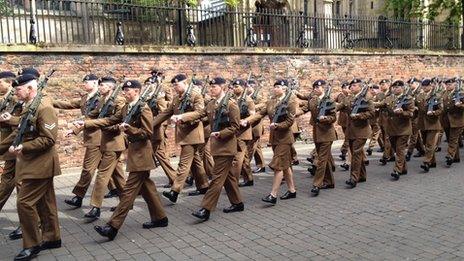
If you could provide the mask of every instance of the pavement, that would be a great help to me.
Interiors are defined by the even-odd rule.
[[[419,159],[414,158],[408,163],[409,173],[398,181],[391,181],[392,162],[382,168],[378,163],[381,154],[375,152],[370,158],[367,182],[360,184],[354,189],[346,189],[344,183],[350,173],[339,168],[335,171],[336,189],[324,190],[315,198],[310,196],[311,178],[307,171],[307,157],[313,148],[312,144],[297,143],[296,147],[299,154],[300,165],[294,167],[297,198],[279,202],[274,206],[270,206],[261,201],[262,197],[269,193],[273,176],[271,172],[255,175],[255,186],[241,189],[245,205],[245,212],[226,214],[220,210],[229,205],[226,195],[222,192],[217,209],[208,222],[200,222],[190,214],[199,207],[202,196],[189,197],[185,194],[194,188],[186,188],[175,205],[161,197],[169,219],[169,227],[146,230],[142,228],[142,223],[150,220],[145,202],[139,196],[115,240],[108,242],[94,231],[93,226],[105,223],[111,215],[109,208],[117,203],[116,199],[105,199],[101,219],[87,224],[82,218],[89,209],[90,194],[84,200],[84,207],[80,209],[71,209],[63,202],[65,198],[70,197],[73,186],[77,181],[80,173],[75,169],[55,178],[55,185],[63,244],[60,249],[42,251],[37,260],[252,260],[464,260],[464,164],[454,164],[450,169],[444,165],[444,152],[437,153],[438,166],[429,173],[422,173]],[[0,260],[12,260],[22,247],[21,240],[10,241],[7,236],[19,223],[15,205],[16,197],[14,193],[0,214]],[[164,191],[160,186],[168,181],[160,169],[155,169],[152,176],[158,186],[158,192]],[[334,144],[334,157],[338,158],[340,142]],[[264,153],[268,163],[272,155],[267,147]],[[287,190],[284,183],[281,187],[282,194]]]

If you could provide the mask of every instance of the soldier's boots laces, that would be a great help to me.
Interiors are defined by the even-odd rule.
[[[200,208],[202,209],[196,211],[192,213],[192,215],[204,221],[207,221],[209,219],[210,215],[210,211],[204,208]]]
[[[238,212],[244,211],[244,204],[241,202],[237,204],[232,204],[232,205],[228,207],[223,209],[224,214],[225,213],[229,213]]]
[[[148,229],[158,227],[167,227],[168,225],[168,219],[169,218],[165,217],[164,218],[157,220],[143,223],[143,227],[144,229]]]
[[[97,231],[101,236],[106,237],[110,240],[113,240],[116,236],[118,232],[118,230],[109,225],[104,225],[106,226],[96,226],[94,227],[95,231]]]
[[[64,202],[69,205],[72,206],[77,207],[75,208],[80,208],[82,205],[82,198],[78,196],[74,196],[73,198],[69,199],[65,199],[65,201]]]
[[[168,191],[170,192],[165,191],[162,193],[164,197],[165,197],[171,201],[171,202],[176,203],[179,193],[172,190]]]

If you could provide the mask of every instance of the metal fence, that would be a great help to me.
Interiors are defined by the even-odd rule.
[[[402,21],[381,17],[341,17],[318,15],[305,15],[301,12],[294,13],[281,10],[241,10],[223,6],[217,6],[213,8],[199,8],[180,6],[147,6],[135,4],[131,1],[72,0],[0,0],[0,44],[31,43],[72,44],[104,44],[189,46],[270,47],[321,48],[330,49],[358,48],[368,49],[385,48],[392,49],[425,49],[454,50],[463,48],[463,27],[451,24],[415,21]]]

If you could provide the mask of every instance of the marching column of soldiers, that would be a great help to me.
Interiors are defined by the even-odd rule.
[[[294,146],[297,117],[309,112],[315,149],[311,152],[309,172],[314,177],[310,190],[312,196],[318,196],[321,190],[333,189],[335,185],[333,173],[336,169],[331,146],[339,138],[335,126],[336,122],[341,128],[344,138],[339,157],[344,162],[340,167],[350,172],[345,185],[350,189],[367,180],[366,166],[377,142],[383,154],[378,164],[383,165],[394,162],[390,177],[395,182],[408,173],[407,163],[412,157],[423,157],[421,168],[424,173],[437,166],[436,154],[443,134],[449,144],[444,162],[448,167],[460,161],[459,153],[464,127],[464,94],[459,77],[444,79],[439,78],[398,80],[382,79],[378,85],[359,79],[343,82],[337,95],[333,94],[334,86],[328,81],[321,79],[314,82],[309,93],[300,92],[296,79],[276,79],[267,99],[262,84],[252,77],[229,81],[219,76],[202,80],[182,74],[175,75],[170,81],[170,85],[163,83],[165,73],[155,68],[143,83],[130,79],[118,80],[110,76],[97,77],[94,73],[83,77],[82,96],[68,101],[51,99],[44,90],[53,70],[43,78],[35,68],[25,68],[17,74],[10,71],[0,72],[0,92],[3,96],[0,105],[0,151],[4,165],[0,185],[0,210],[5,204],[13,190],[17,190],[17,208],[20,226],[9,234],[11,240],[23,238],[23,247],[14,260],[30,260],[42,250],[62,247],[53,178],[61,173],[56,144],[58,136],[58,110],[80,110],[82,117],[70,124],[71,128],[65,130],[64,138],[83,133],[84,156],[81,175],[72,192],[75,196],[65,199],[66,204],[74,208],[82,207],[85,196],[94,176],[96,176],[89,204],[92,208],[83,217],[91,222],[99,219],[104,198],[119,197],[119,204],[109,209],[114,212],[106,224],[95,226],[96,232],[112,241],[116,237],[137,196],[141,195],[147,205],[151,219],[142,224],[145,229],[168,226],[168,219],[155,184],[150,177],[150,171],[160,165],[169,180],[163,187],[169,189],[161,194],[171,202],[176,203],[181,192],[191,179],[197,188],[188,196],[203,195],[201,206],[191,215],[205,222],[216,208],[223,186],[231,205],[223,209],[224,213],[244,211],[245,207],[239,188],[255,186],[253,174],[266,172],[260,144],[265,129],[263,123],[265,116],[269,118],[269,143],[274,155],[268,166],[274,173],[271,191],[261,199],[268,204],[275,205],[278,199],[285,200],[296,198],[293,165],[299,164]],[[180,146],[179,162],[176,169],[170,164],[167,146],[167,129],[171,124],[175,129],[175,140]],[[287,191],[279,197],[280,187],[284,181]],[[250,168],[254,157],[257,169]],[[127,177],[123,168],[125,158]]]

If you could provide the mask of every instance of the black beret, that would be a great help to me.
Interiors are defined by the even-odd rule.
[[[198,86],[202,86],[204,84],[203,81],[202,81],[198,79],[193,78],[195,79],[192,80],[192,84]]]
[[[15,78],[16,76],[13,72],[9,71],[2,71],[4,72],[0,72],[0,79],[9,78]]]
[[[41,77],[40,76],[40,73],[35,68],[29,67],[23,69],[18,72],[18,75],[29,74],[33,75],[37,78]]]
[[[19,76],[13,81],[12,86],[14,87],[21,86],[28,83],[29,82],[37,79],[34,75],[30,74],[24,74]]]
[[[171,81],[171,83],[177,83],[183,81],[187,79],[187,76],[184,74],[179,74],[175,76],[174,76]]]
[[[374,84],[370,87],[373,89],[379,89],[380,87],[378,85]]]
[[[98,83],[100,84],[106,82],[114,83],[115,85],[116,81],[113,77],[107,76],[105,77],[103,77],[99,79]]]
[[[327,83],[323,80],[322,79],[315,81],[313,84],[313,88],[321,86],[326,84]]]
[[[430,85],[432,81],[429,79],[423,79],[421,83],[422,86],[429,86]]]
[[[288,81],[284,79],[278,79],[274,84],[274,86],[278,85],[283,86],[288,86]]]
[[[94,74],[90,74],[86,75],[83,79],[83,81],[90,81],[99,80],[99,78]]]
[[[360,79],[357,78],[353,79],[350,83],[350,85],[357,84],[357,83],[361,83],[363,81]]]
[[[209,84],[212,85],[218,85],[225,84],[226,82],[226,80],[224,78],[220,77],[216,77],[214,78],[211,80],[210,80]]]
[[[409,84],[411,84],[415,82],[420,83],[422,82],[418,79],[414,77],[413,77],[411,78],[406,82]]]
[[[381,84],[388,83],[391,81],[388,79],[383,79],[378,83]]]
[[[126,88],[136,88],[141,89],[142,87],[141,83],[139,81],[135,80],[128,80],[126,81],[125,81],[122,87],[123,89]]]
[[[153,68],[150,73],[152,75],[162,75],[165,73],[161,70],[156,68]]]
[[[255,80],[251,79],[252,80],[248,80],[247,84],[251,85],[252,84],[257,84]]]
[[[395,87],[403,87],[405,85],[403,81],[401,80],[397,80],[390,86]]]
[[[456,78],[449,78],[445,80],[445,84],[453,83],[456,82]]]
[[[349,83],[347,82],[343,82],[341,86],[342,90],[343,89],[347,87],[349,87]]]
[[[232,84],[234,85],[238,85],[243,87],[247,84],[246,83],[244,80],[240,79],[237,79],[233,80]]]

